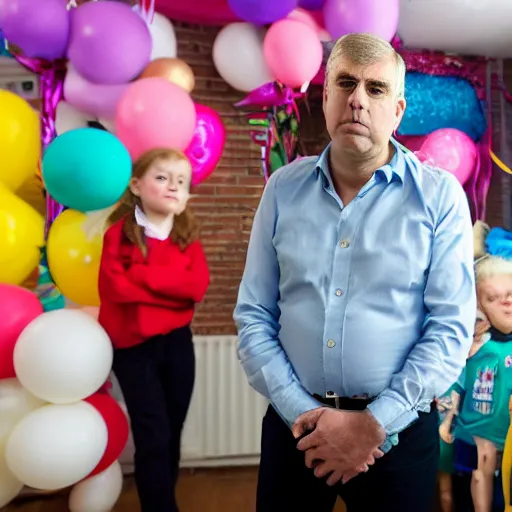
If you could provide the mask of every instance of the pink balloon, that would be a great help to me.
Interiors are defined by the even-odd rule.
[[[323,52],[321,43],[316,32],[306,24],[298,21],[285,19],[275,23],[269,28],[264,41],[264,56],[271,73],[277,80],[290,87],[300,87],[305,83],[313,79],[321,67]]]
[[[192,178],[192,185],[198,185],[208,177],[215,169],[221,157],[225,145],[226,133],[224,125],[218,113],[209,107],[200,104],[196,104],[196,128],[192,140],[185,152],[192,164],[193,173]]]
[[[146,151],[157,148],[172,148],[183,150],[188,146],[193,136],[196,123],[196,113],[194,103],[190,96],[185,90],[163,78],[145,78],[130,84],[118,103],[117,113],[115,121],[117,136],[126,146],[134,160]]]
[[[27,325],[38,316],[43,313],[43,308],[36,294],[28,290],[18,286],[6,284],[0,284],[0,309],[2,312],[0,323],[0,379],[11,378],[15,377],[15,373],[13,361],[13,356],[14,348],[18,338]]]
[[[395,35],[397,30],[399,17],[399,0],[326,0],[323,10],[325,27],[335,40],[348,33],[367,32],[379,36],[387,41],[391,41]]]
[[[312,29],[317,32],[321,29],[316,22],[312,15],[305,10],[300,8],[296,8],[286,18],[286,19],[298,21],[304,23]]]
[[[477,148],[473,140],[463,132],[459,130],[450,128],[445,129],[438,129],[427,136],[419,152],[419,158],[427,162],[431,162],[442,169],[448,171],[454,175],[463,186],[473,173],[477,159]]]
[[[66,101],[79,110],[94,117],[100,117],[108,119],[115,119],[117,104],[122,94],[126,91],[128,84],[116,85],[100,85],[89,82],[78,73],[72,66],[68,66],[68,69],[64,83],[64,96]]]

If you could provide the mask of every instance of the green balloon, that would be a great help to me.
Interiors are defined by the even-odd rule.
[[[42,162],[42,175],[46,190],[56,201],[67,207],[83,212],[103,209],[115,204],[121,197],[128,186],[131,175],[132,163],[128,150],[115,136],[106,131],[93,128],[79,128],[65,133],[54,139],[45,152]]]

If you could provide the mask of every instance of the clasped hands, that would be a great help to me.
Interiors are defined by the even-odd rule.
[[[327,477],[327,484],[333,486],[340,482],[344,484],[359,474],[368,470],[370,465],[374,464],[375,460],[383,456],[383,452],[379,448],[384,442],[386,438],[386,432],[369,411],[346,411],[325,407],[321,407],[302,414],[293,425],[292,432],[296,440],[307,432],[311,432],[298,442],[297,448],[305,453],[305,462],[307,467],[314,469],[315,476],[319,478]]]

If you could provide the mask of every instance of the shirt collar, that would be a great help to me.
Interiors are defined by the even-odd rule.
[[[403,151],[398,143],[392,138],[391,142],[395,148],[395,153],[390,162],[382,167],[376,170],[375,174],[385,179],[388,183],[397,180],[403,183],[404,174],[405,174],[406,163]],[[315,169],[317,174],[321,171],[329,181],[331,179],[330,175],[329,160],[329,153],[332,143],[329,144],[319,157],[316,163]]]
[[[492,340],[500,342],[507,342],[512,341],[512,333],[506,334],[493,327],[491,327],[489,331]]]
[[[146,236],[150,238],[154,238],[160,240],[166,240],[169,236],[172,229],[172,223],[170,227],[164,228],[157,226],[150,222],[146,215],[139,206],[136,206],[135,211],[135,218],[137,225],[143,228]]]

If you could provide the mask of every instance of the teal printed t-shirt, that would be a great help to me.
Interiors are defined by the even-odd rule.
[[[467,360],[462,388],[456,389],[461,395],[462,402],[460,412],[456,420],[455,437],[469,444],[475,444],[473,435],[493,442],[499,450],[503,449],[510,423],[509,402],[512,389],[512,341],[496,341],[492,339],[481,347],[477,353]]]

